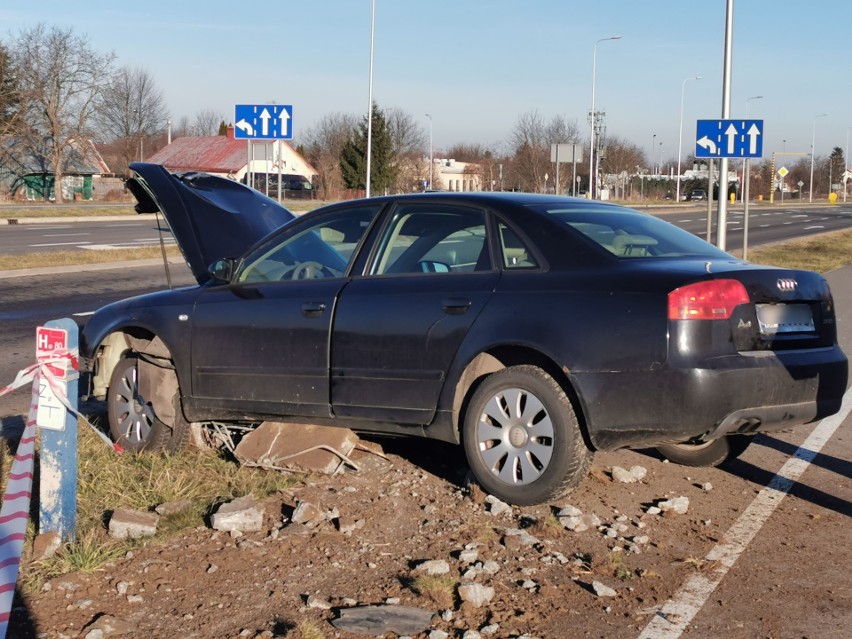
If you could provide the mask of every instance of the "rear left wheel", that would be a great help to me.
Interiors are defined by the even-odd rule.
[[[463,435],[464,449],[473,474],[486,491],[502,500],[519,505],[531,505],[559,498],[578,485],[585,475],[591,462],[592,453],[586,446],[570,401],[564,391],[550,375],[535,366],[514,366],[492,374],[481,384],[472,397],[465,415]]]

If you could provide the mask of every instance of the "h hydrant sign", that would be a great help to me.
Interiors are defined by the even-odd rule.
[[[44,429],[61,431],[65,429],[66,421],[66,408],[58,399],[45,376],[40,376],[39,381],[39,396],[36,419],[37,426]],[[67,354],[68,346],[68,335],[66,330],[54,328],[37,327],[36,340],[36,360],[40,363],[54,359],[58,354]],[[67,376],[67,358],[44,365],[53,374],[58,381],[64,381]]]

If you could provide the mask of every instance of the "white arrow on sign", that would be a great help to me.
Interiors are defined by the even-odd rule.
[[[717,155],[717,145],[706,135],[698,140],[697,140],[696,144],[701,147],[708,150],[711,155]]]
[[[269,129],[268,125],[269,119],[273,116],[271,116],[265,107],[259,116],[262,121],[262,125],[261,130],[264,137],[268,135],[268,131]]]
[[[747,133],[749,140],[749,149],[750,155],[755,155],[757,152],[757,137],[761,134],[760,129],[755,125],[757,124],[752,124]]]
[[[236,127],[243,131],[249,136],[254,136],[254,131],[252,126],[244,119],[243,119],[235,123]]]
[[[727,154],[732,155],[734,154],[737,131],[737,128],[731,123],[725,131],[724,135],[728,138],[727,141]]]
[[[282,109],[279,115],[281,122],[281,134],[286,137],[289,131],[289,127],[288,123],[290,118],[290,114],[286,109]]]

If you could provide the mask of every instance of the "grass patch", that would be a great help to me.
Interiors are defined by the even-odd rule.
[[[457,583],[455,578],[449,575],[422,575],[413,579],[410,583],[410,587],[413,592],[433,603],[440,609],[447,609],[453,607],[455,591]]]
[[[137,216],[133,203],[117,203],[108,205],[102,204],[86,203],[40,204],[16,205],[9,205],[0,207],[0,219],[66,218],[75,217],[111,216]],[[331,203],[318,200],[286,200],[282,200],[282,206],[295,213],[303,213]],[[274,194],[270,194],[271,199],[278,201]]]
[[[261,499],[291,487],[301,481],[301,476],[241,466],[211,451],[190,450],[182,454],[117,454],[81,422],[78,426],[78,487],[77,542],[67,545],[53,558],[35,563],[27,563],[25,545],[25,560],[21,566],[21,582],[30,593],[38,589],[45,580],[72,571],[93,571],[118,558],[141,543],[166,539],[189,528],[206,525],[206,519],[219,503],[249,494]],[[146,511],[163,503],[188,499],[192,505],[182,513],[161,517],[156,536],[145,540],[114,540],[106,534],[106,527],[110,513],[117,508],[129,508]],[[11,464],[11,453],[4,447],[2,451],[3,484]],[[28,533],[29,543],[35,532],[31,524]]]
[[[12,255],[0,256],[0,270],[7,270],[93,264],[160,258],[162,254],[161,248],[157,246],[140,248],[126,249],[88,250],[63,251],[26,253],[22,255]],[[166,254],[170,257],[181,256],[180,251],[176,245],[166,246]]]
[[[326,635],[316,623],[308,620],[300,622],[297,627],[298,632],[301,639],[326,639]]]
[[[113,205],[74,204],[48,204],[16,205],[0,207],[0,218],[9,219],[36,218],[72,217],[111,216],[133,216],[137,215],[134,209],[134,205],[129,203],[117,203]]]
[[[805,269],[824,273],[844,266],[852,262],[852,230],[847,230],[822,234],[817,236],[788,241],[780,244],[760,247],[750,250],[748,255],[749,261],[762,264],[769,264],[789,268]]]

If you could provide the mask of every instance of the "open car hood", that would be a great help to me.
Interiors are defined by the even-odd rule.
[[[162,165],[146,163],[133,163],[129,166],[136,174],[127,181],[127,186],[137,200],[136,213],[154,213],[159,211],[164,215],[181,250],[196,280],[201,284],[209,280],[208,267],[217,259],[240,256],[250,246],[295,217],[291,212],[270,198],[234,180],[199,172],[171,173]]]

